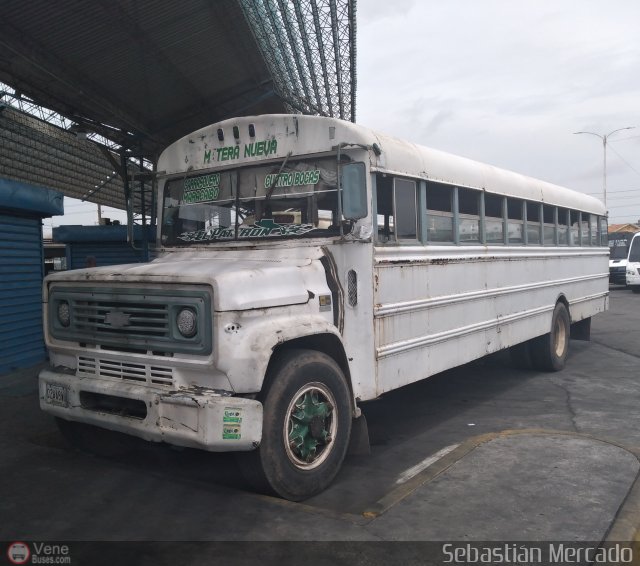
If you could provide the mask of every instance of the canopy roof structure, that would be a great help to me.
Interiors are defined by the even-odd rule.
[[[119,208],[124,208],[122,155],[154,163],[162,148],[197,128],[234,116],[287,112],[333,116],[355,121],[355,0],[152,0],[55,0],[4,0],[0,14],[0,82],[11,87],[0,93],[0,176],[59,189],[68,195]],[[62,118],[49,127],[37,124],[44,116],[25,116],[24,104],[46,108]],[[86,135],[96,143],[105,147],[88,149]]]

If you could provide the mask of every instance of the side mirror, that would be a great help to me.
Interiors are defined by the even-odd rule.
[[[349,220],[355,220],[363,218],[367,216],[368,209],[367,204],[366,177],[365,163],[350,163],[342,166],[341,171],[342,207],[343,216]]]

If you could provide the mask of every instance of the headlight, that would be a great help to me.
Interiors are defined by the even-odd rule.
[[[64,327],[68,327],[70,324],[70,309],[68,301],[61,301],[58,305],[57,311],[57,315],[59,323]]]
[[[197,331],[197,316],[193,309],[187,308],[182,308],[179,312],[176,318],[177,327],[181,335],[188,338],[194,337]]]

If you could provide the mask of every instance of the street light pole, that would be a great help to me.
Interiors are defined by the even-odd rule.
[[[587,134],[594,135],[598,137],[602,140],[603,144],[603,192],[605,209],[607,209],[607,141],[610,136],[617,132],[625,130],[633,129],[636,127],[624,127],[612,131],[604,135],[592,132],[584,131],[574,132],[574,134]]]

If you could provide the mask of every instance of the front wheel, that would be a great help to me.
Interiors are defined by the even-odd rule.
[[[570,319],[568,311],[565,305],[559,302],[556,305],[553,312],[550,332],[531,341],[531,357],[534,367],[540,370],[547,371],[558,371],[564,368],[569,349],[570,327]]]
[[[335,478],[345,457],[351,430],[351,410],[350,393],[343,372],[334,360],[325,354],[310,350],[290,350],[281,355],[270,370],[261,398],[264,408],[262,442],[256,451],[239,454],[239,462],[244,475],[256,490],[274,493],[289,500],[298,501],[308,498],[324,490]]]

